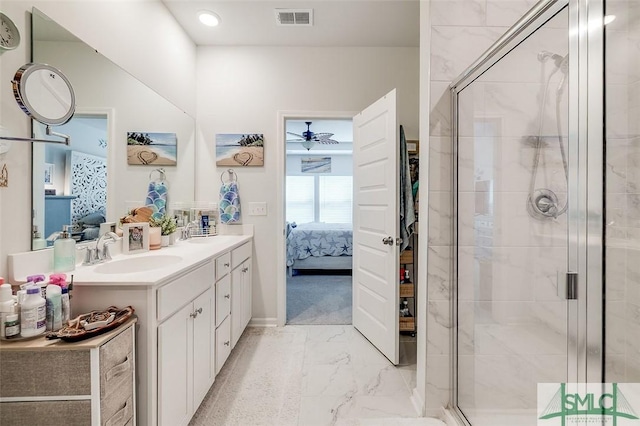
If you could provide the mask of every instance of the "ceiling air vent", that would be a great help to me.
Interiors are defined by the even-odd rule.
[[[277,25],[282,26],[313,26],[313,9],[275,9]]]

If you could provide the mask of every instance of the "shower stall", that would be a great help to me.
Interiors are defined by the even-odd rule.
[[[451,85],[454,165],[453,288],[453,383],[452,406],[461,423],[477,426],[526,426],[561,424],[541,420],[538,383],[640,383],[640,0],[544,0],[539,2]]]

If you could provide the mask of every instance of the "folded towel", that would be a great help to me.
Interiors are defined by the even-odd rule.
[[[168,195],[168,189],[165,181],[153,181],[149,183],[148,192],[144,205],[149,207],[153,210],[152,217],[155,219],[159,219],[165,215]]]
[[[223,183],[220,189],[220,195],[219,210],[220,222],[224,224],[229,223],[239,223],[241,219],[240,200],[237,183],[234,181],[227,183]]]

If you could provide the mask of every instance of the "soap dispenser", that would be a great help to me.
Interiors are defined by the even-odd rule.
[[[54,242],[54,272],[66,272],[75,270],[76,256],[76,245],[75,240],[72,239],[68,230],[70,225],[63,225],[63,229],[62,231]]]

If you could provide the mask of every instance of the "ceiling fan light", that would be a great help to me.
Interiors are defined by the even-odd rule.
[[[315,141],[311,140],[306,140],[301,143],[303,147],[309,150],[315,145]]]
[[[218,25],[219,25],[220,21],[221,21],[219,16],[211,11],[204,10],[198,12],[198,18],[201,23],[207,26],[214,27]]]

